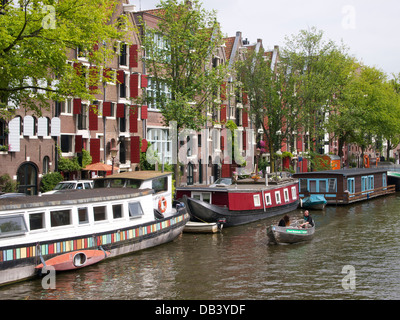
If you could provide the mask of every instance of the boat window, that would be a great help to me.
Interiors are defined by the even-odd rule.
[[[387,177],[386,173],[383,173],[382,176],[382,185],[383,187],[387,187]]]
[[[113,214],[113,219],[115,219],[122,218],[123,214],[122,216],[122,204],[117,204],[112,206]]]
[[[270,193],[266,193],[265,196],[265,201],[266,205],[272,205],[271,193],[270,195]]]
[[[160,178],[152,180],[152,188],[155,192],[156,193],[166,191],[168,191],[168,177],[162,177],[164,178]]]
[[[374,177],[375,176],[371,175],[369,176],[368,177],[368,190],[373,190],[374,188]]]
[[[27,229],[24,217],[21,213],[21,215],[6,216],[0,217],[0,238],[5,237],[14,236],[18,235],[23,234],[28,231],[27,230]]]
[[[308,191],[307,183],[307,179],[300,179],[299,183],[300,185],[300,193],[304,193]]]
[[[309,191],[312,192],[317,192],[317,181],[315,180],[309,180]]]
[[[104,188],[108,187],[108,180],[106,179],[98,179],[100,180],[95,180],[94,183],[94,188]]]
[[[289,202],[289,193],[288,189],[284,189],[284,198],[285,202]]]
[[[78,212],[79,224],[85,224],[89,223],[88,213],[88,209],[86,208],[78,208]]]
[[[44,212],[40,212],[42,213],[34,213],[29,215],[29,227],[30,231],[35,230],[41,229],[45,228],[45,216]]]
[[[61,210],[57,211],[52,211],[50,212],[51,222],[51,227],[55,227],[68,225],[71,224],[71,217],[70,210]]]
[[[281,202],[281,200],[280,191],[276,191],[275,194],[275,196],[276,204],[280,204]]]
[[[191,197],[197,200],[203,201],[211,204],[211,193],[192,192],[192,193]]]
[[[295,200],[297,199],[297,196],[296,187],[292,187],[291,189],[292,195],[292,199]]]
[[[128,204],[129,210],[129,217],[132,218],[136,218],[140,217],[145,214],[144,213],[141,206],[140,202],[133,202]]]
[[[126,187],[137,189],[140,187],[141,183],[141,181],[140,180],[128,179],[126,182]]]
[[[124,186],[125,180],[123,179],[114,179],[110,180],[110,187],[113,188],[119,188]]]
[[[332,178],[328,180],[329,182],[328,181],[329,186],[328,193],[336,193],[337,191],[337,179],[334,179]]]
[[[202,197],[203,199],[202,198],[203,201],[211,204],[211,193],[202,193]]]
[[[260,197],[260,195],[256,194],[258,195],[253,195],[254,206],[258,207],[261,206]]]
[[[354,194],[355,192],[355,179],[353,178],[348,178],[347,183],[347,188],[349,192],[349,193]]]
[[[326,193],[327,189],[327,182],[329,181],[325,180],[318,180],[319,186],[318,192],[322,193]]]
[[[98,207],[93,207],[94,217],[94,221],[101,221],[106,220],[106,206],[100,206]]]

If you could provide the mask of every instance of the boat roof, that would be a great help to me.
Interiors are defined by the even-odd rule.
[[[249,191],[251,192],[264,190],[267,191],[273,189],[284,187],[298,183],[297,179],[288,178],[284,180],[277,184],[270,182],[268,186],[265,185],[265,179],[260,179],[257,183],[251,182],[249,178],[247,184],[243,179],[240,183],[228,185],[218,185],[214,187],[210,187],[210,185],[200,185],[180,187],[175,188],[178,191],[193,191],[216,192],[239,192],[237,193]]]
[[[132,171],[128,172],[125,172],[117,174],[110,175],[105,177],[106,178],[98,178],[99,180],[102,179],[110,179],[123,178],[128,179],[145,180],[149,180],[161,177],[172,175],[172,172],[149,171],[148,171]]]
[[[87,204],[95,202],[112,201],[135,198],[142,196],[153,194],[155,190],[149,189],[117,188],[97,188],[99,189],[69,190],[53,194],[38,196],[33,196],[17,197],[0,199],[0,212],[6,210],[22,210],[32,208],[36,208],[52,206],[74,205]]]
[[[387,169],[371,168],[358,168],[354,169],[350,169],[330,170],[322,171],[310,172],[306,172],[294,174],[293,177],[296,178],[305,176],[309,176],[311,177],[317,175],[341,175],[345,177],[349,176],[362,175],[378,173],[384,173],[388,171]]]

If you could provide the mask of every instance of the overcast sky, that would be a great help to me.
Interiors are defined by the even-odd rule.
[[[276,0],[272,1],[264,0],[202,0],[203,6],[206,10],[215,9],[223,31],[228,36],[234,36],[237,31],[241,31],[244,38],[248,38],[251,43],[256,42],[258,38],[262,39],[265,48],[271,48],[275,45],[284,46],[286,36],[297,34],[299,30],[314,27],[325,32],[325,37],[338,43],[342,40],[349,48],[350,53],[367,65],[376,67],[383,70],[389,75],[393,73],[400,73],[400,39],[398,35],[400,31],[400,0],[301,0]],[[129,0],[142,10],[154,9],[160,0]]]

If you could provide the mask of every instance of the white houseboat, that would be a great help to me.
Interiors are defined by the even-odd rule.
[[[49,195],[20,197],[0,199],[0,285],[14,282],[34,276],[38,271],[36,267],[51,261],[55,257],[65,256],[71,260],[72,264],[76,268],[85,266],[85,262],[92,258],[93,251],[98,250],[104,253],[104,258],[114,257],[165,243],[173,240],[180,235],[189,218],[185,208],[180,206],[173,208],[171,204],[171,175],[150,173],[152,178],[145,181],[160,180],[154,184],[164,182],[163,187],[155,190],[151,188],[142,189],[134,188],[103,188],[87,190],[77,190]],[[158,206],[158,198],[166,200],[162,205],[163,216],[155,215],[154,208],[154,202]]]

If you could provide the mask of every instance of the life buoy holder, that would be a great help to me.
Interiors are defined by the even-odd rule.
[[[167,199],[166,201],[165,197],[161,197],[158,203],[158,208],[161,213],[164,213],[166,211],[167,207]]]

